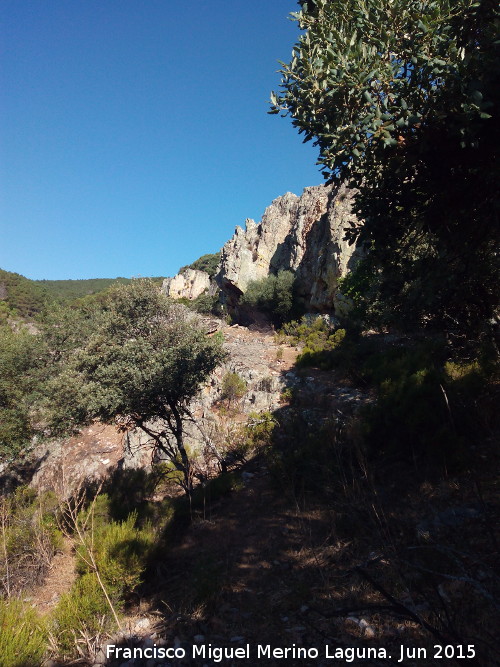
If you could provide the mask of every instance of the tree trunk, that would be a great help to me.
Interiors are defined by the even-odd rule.
[[[176,439],[176,444],[181,457],[182,465],[182,470],[184,477],[184,488],[186,493],[190,498],[192,491],[192,482],[191,467],[188,455],[184,445],[183,436],[183,421],[178,407],[173,403],[169,403],[169,406],[172,412],[175,422],[175,426],[174,435]]]

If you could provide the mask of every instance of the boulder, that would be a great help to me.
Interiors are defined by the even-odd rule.
[[[205,292],[210,289],[210,278],[207,272],[191,269],[184,269],[183,271],[172,278],[167,278],[163,281],[162,290],[168,297],[176,299],[181,298],[186,298],[192,301]]]

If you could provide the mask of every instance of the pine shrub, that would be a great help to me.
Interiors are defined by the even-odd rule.
[[[0,599],[0,664],[4,667],[38,667],[42,664],[44,655],[47,649],[47,627],[35,610],[19,601],[14,599],[4,600]]]

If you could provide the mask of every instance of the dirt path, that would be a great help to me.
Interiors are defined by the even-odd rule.
[[[61,551],[56,554],[52,561],[49,572],[43,584],[34,591],[32,598],[32,604],[40,613],[45,614],[49,613],[57,604],[61,596],[69,591],[76,578],[75,567],[76,560],[72,547],[72,542],[68,538],[64,537]]]

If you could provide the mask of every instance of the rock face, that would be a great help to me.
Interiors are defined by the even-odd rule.
[[[172,278],[166,278],[163,282],[162,289],[166,295],[174,299],[181,298],[186,298],[192,301],[210,288],[210,280],[209,276],[206,272],[193,269],[186,269]]]
[[[288,193],[276,199],[266,210],[260,223],[247,218],[245,230],[237,226],[233,236],[222,249],[220,269],[215,278],[221,290],[223,299],[229,307],[235,305],[240,295],[245,292],[250,282],[261,279],[280,270],[289,270],[295,274],[298,292],[309,311],[334,312],[341,307],[336,301],[338,278],[344,275],[351,266],[357,254],[353,246],[344,241],[345,232],[353,224],[359,224],[351,210],[353,193],[343,185],[339,187],[321,185],[306,188],[301,197]]]

